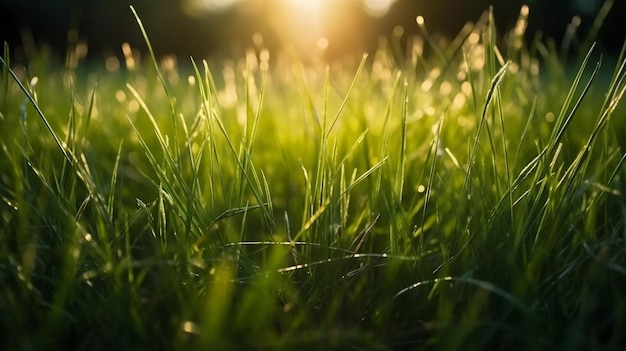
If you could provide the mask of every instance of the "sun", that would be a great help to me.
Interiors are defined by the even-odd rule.
[[[282,8],[294,14],[306,14],[310,15],[319,14],[324,11],[332,11],[336,5],[347,2],[355,2],[360,3],[367,14],[373,17],[381,17],[388,13],[391,7],[397,0],[276,0],[265,2]],[[199,15],[205,13],[212,13],[231,8],[238,4],[246,7],[246,2],[256,2],[264,0],[181,0],[184,8],[187,13],[191,15]]]
[[[219,14],[228,11],[235,11],[245,16],[246,20],[238,24],[252,30],[258,28],[271,36],[278,37],[278,40],[294,48],[299,52],[316,55],[319,53],[332,52],[334,48],[343,48],[348,46],[359,47],[364,40],[360,34],[367,25],[367,17],[374,18],[379,18],[387,15],[393,6],[399,0],[179,0],[185,5],[184,9],[190,16],[199,17],[209,14]]]
[[[297,12],[314,13],[318,13],[324,6],[328,1],[326,0],[282,0],[285,6],[293,11]]]
[[[333,10],[333,0],[279,0],[274,2],[276,9],[274,15],[274,28],[292,42],[295,47],[305,51],[309,50],[325,40],[328,12]]]
[[[364,9],[370,16],[375,17],[381,17],[387,14],[391,7],[397,0],[363,0]]]

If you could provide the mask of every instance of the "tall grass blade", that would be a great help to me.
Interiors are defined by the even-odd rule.
[[[50,133],[54,140],[57,145],[70,165],[74,165],[74,158],[72,154],[62,142],[54,131],[51,125],[47,119],[32,95],[25,87],[14,72],[7,64],[3,58],[0,58],[0,62],[2,63],[5,68],[13,78],[27,98],[31,103],[35,109],[38,115],[44,124],[46,128]]]

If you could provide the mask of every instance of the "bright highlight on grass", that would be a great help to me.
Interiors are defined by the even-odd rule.
[[[404,53],[389,45],[359,60],[301,62],[293,55],[271,52],[257,38],[244,56],[213,64],[195,57],[188,62],[155,55],[138,13],[132,8],[150,55],[142,59],[130,44],[123,44],[124,62],[102,62],[100,68],[82,67],[80,50],[70,49],[67,68],[57,69],[45,53],[23,66],[11,62],[7,45],[0,61],[0,317],[0,350],[74,349],[106,350],[169,349],[394,349],[620,350],[626,343],[626,180],[626,120],[626,44],[613,66],[592,43],[574,57],[561,56],[572,51],[541,40],[523,41],[530,9],[525,7],[508,33],[497,33],[492,11],[468,25],[453,39],[442,42],[429,35],[423,17],[415,20],[422,33]]]

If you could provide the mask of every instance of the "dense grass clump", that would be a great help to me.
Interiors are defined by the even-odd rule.
[[[587,41],[582,41],[575,69],[569,70],[559,49],[538,39],[524,42],[527,8],[523,8],[516,29],[498,36],[490,12],[447,44],[431,40],[424,28],[406,55],[395,50],[398,38],[393,36],[378,51],[358,62],[343,61],[329,65],[313,60],[308,64],[255,46],[243,58],[214,65],[195,60],[179,65],[174,58],[140,60],[128,50],[122,70],[82,70],[73,63],[58,69],[36,58],[25,66],[11,64],[5,47],[0,83],[0,311],[2,350],[78,349],[232,349],[249,348],[296,349],[618,349],[626,344],[626,226],[624,148],[626,71],[624,53],[612,65]],[[424,56],[424,41],[431,54]]]

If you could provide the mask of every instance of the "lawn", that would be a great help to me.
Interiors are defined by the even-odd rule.
[[[625,139],[626,43],[620,57],[606,57],[593,43],[594,27],[588,35],[571,33],[561,45],[539,36],[526,41],[527,6],[510,32],[497,34],[491,11],[446,42],[431,38],[421,17],[416,20],[423,32],[404,53],[393,34],[373,54],[326,63],[320,60],[301,61],[288,50],[272,53],[260,43],[240,56],[219,62],[156,56],[150,47],[149,34],[137,18],[150,55],[139,56],[129,49],[121,63],[82,63],[80,44],[69,51],[66,64],[57,64],[41,50],[23,64],[12,63],[5,44],[0,75],[0,346],[5,350],[80,349],[95,350],[226,349],[431,349],[454,350],[516,349],[617,350],[626,345],[626,197]]]

